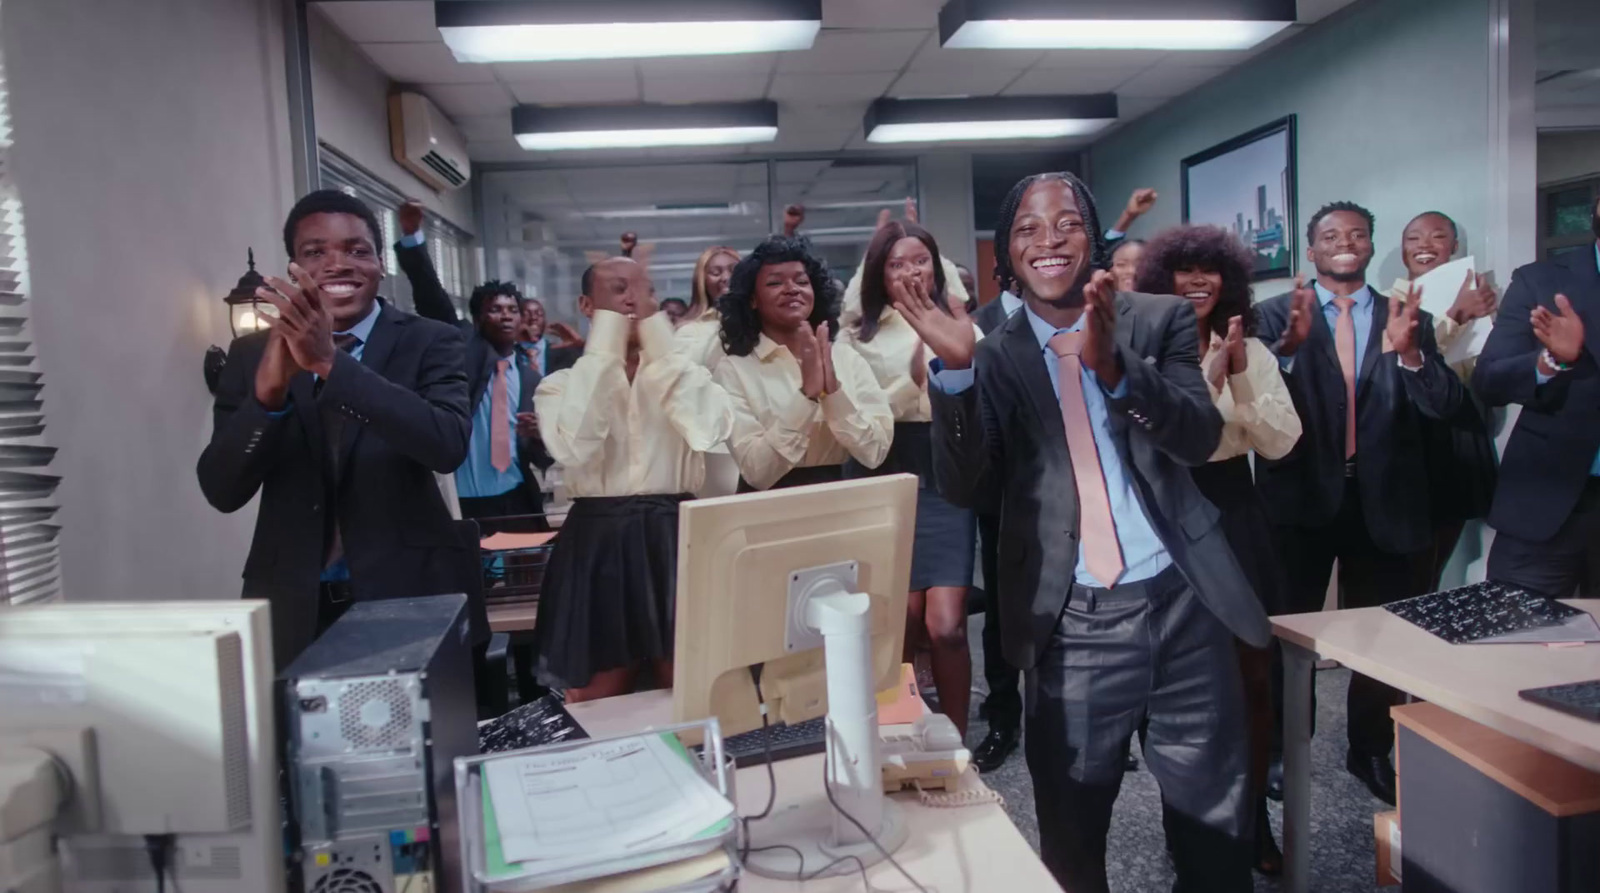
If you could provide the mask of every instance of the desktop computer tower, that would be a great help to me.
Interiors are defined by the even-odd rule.
[[[292,878],[298,877],[302,893],[458,893],[459,826],[454,793],[453,760],[478,753],[470,634],[465,595],[357,602],[279,676],[291,818],[289,833]]]

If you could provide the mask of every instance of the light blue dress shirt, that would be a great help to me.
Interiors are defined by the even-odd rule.
[[[1374,300],[1369,287],[1364,284],[1361,289],[1351,295],[1355,302],[1352,306],[1351,312],[1354,325],[1356,375],[1359,382],[1372,325]],[[1337,324],[1339,309],[1333,302],[1336,295],[1322,286],[1320,282],[1314,282],[1314,289],[1329,330],[1337,339]],[[1280,366],[1286,371],[1292,371],[1294,360],[1292,356],[1279,357]]]
[[[524,479],[520,461],[516,431],[516,407],[520,405],[521,376],[518,371],[514,355],[504,358],[512,362],[506,372],[512,464],[507,471],[501,472],[492,465],[492,447],[493,379],[489,381],[474,413],[467,458],[454,474],[458,495],[463,498],[481,498],[501,495],[521,485]]]
[[[1554,376],[1547,375],[1540,371],[1536,359],[1535,368],[1536,380],[1538,384],[1542,385],[1552,380]],[[1600,476],[1600,453],[1597,454],[1591,466],[1590,476]],[[1597,240],[1595,250],[1597,269],[1600,269],[1600,241]]]
[[[398,240],[402,247],[413,248],[425,244],[425,239],[424,232],[420,229],[415,233],[403,236]]]
[[[1123,556],[1125,571],[1118,584],[1150,579],[1171,565],[1171,558],[1138,500],[1133,479],[1124,465],[1117,441],[1110,425],[1106,394],[1093,371],[1084,366],[1080,382],[1106,484],[1112,514]],[[1058,358],[1048,347],[1049,340],[1057,333],[1079,331],[1084,323],[1082,317],[1070,328],[1057,330],[1025,306],[1026,318],[1041,348],[1040,357],[1058,399],[1060,391]],[[946,394],[960,394],[975,382],[974,369],[944,370],[935,365],[930,381],[935,388]],[[1076,582],[1086,587],[1102,587],[1106,584],[1088,571],[1083,550],[1080,544],[1075,573]],[[1127,382],[1125,377],[1108,396],[1118,399],[1126,395]]]
[[[1024,303],[1021,298],[1008,291],[1002,291],[999,297],[1003,310],[1007,317],[1013,314],[1022,307]]]
[[[543,337],[533,342],[519,341],[516,346],[519,351],[532,350],[536,369],[541,377],[547,375],[547,364],[548,342]]]

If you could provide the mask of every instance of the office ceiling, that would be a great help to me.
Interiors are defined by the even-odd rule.
[[[944,0],[823,0],[823,28],[811,50],[751,55],[477,65],[457,63],[433,26],[433,0],[328,0],[311,4],[395,82],[418,87],[454,120],[468,141],[470,156],[477,162],[573,161],[600,158],[685,158],[730,155],[728,147],[532,154],[520,148],[512,138],[510,110],[516,104],[676,103],[773,99],[781,106],[777,142],[744,147],[742,152],[760,157],[778,153],[879,149],[865,141],[860,120],[870,101],[883,96],[906,98],[1116,92],[1120,103],[1120,124],[1135,119],[1352,2],[1348,0],[1299,0],[1299,23],[1250,51],[1175,52],[1131,50],[945,50],[937,44],[937,13]],[[1054,142],[1054,148],[1073,148],[1090,140]],[[903,154],[916,144],[882,148]]]
[[[1594,0],[1538,0],[1535,9],[1538,39],[1536,55],[1536,107],[1540,129],[1600,129],[1600,13]]]

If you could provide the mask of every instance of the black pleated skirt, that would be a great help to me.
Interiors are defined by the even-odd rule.
[[[692,497],[686,494],[576,498],[554,541],[543,583],[535,635],[543,674],[554,688],[587,686],[595,673],[671,657],[673,648],[679,504]]]
[[[1286,580],[1285,572],[1274,546],[1272,528],[1264,503],[1254,485],[1248,457],[1240,456],[1191,468],[1193,479],[1203,495],[1219,508],[1224,535],[1267,615],[1284,613]]]
[[[834,483],[842,479],[843,469],[842,465],[823,465],[793,468],[767,489],[773,490],[817,484]],[[759,492],[741,477],[738,484],[737,493]]]
[[[919,485],[911,574],[909,590],[920,591],[932,587],[968,587],[972,583],[976,549],[976,522],[974,513],[948,502],[938,493],[932,474],[931,422],[895,422],[891,450],[884,462],[877,469],[868,469],[851,459],[844,465],[844,478],[856,478],[898,473],[917,474]]]

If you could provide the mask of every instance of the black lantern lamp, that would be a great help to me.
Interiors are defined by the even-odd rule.
[[[262,318],[268,303],[258,298],[257,289],[266,286],[265,279],[255,270],[253,249],[247,249],[248,270],[239,279],[232,291],[223,298],[229,310],[230,331],[236,337],[265,329],[266,325]],[[204,375],[208,389],[214,394],[227,357],[226,351],[213,344],[206,352],[203,365]]]

